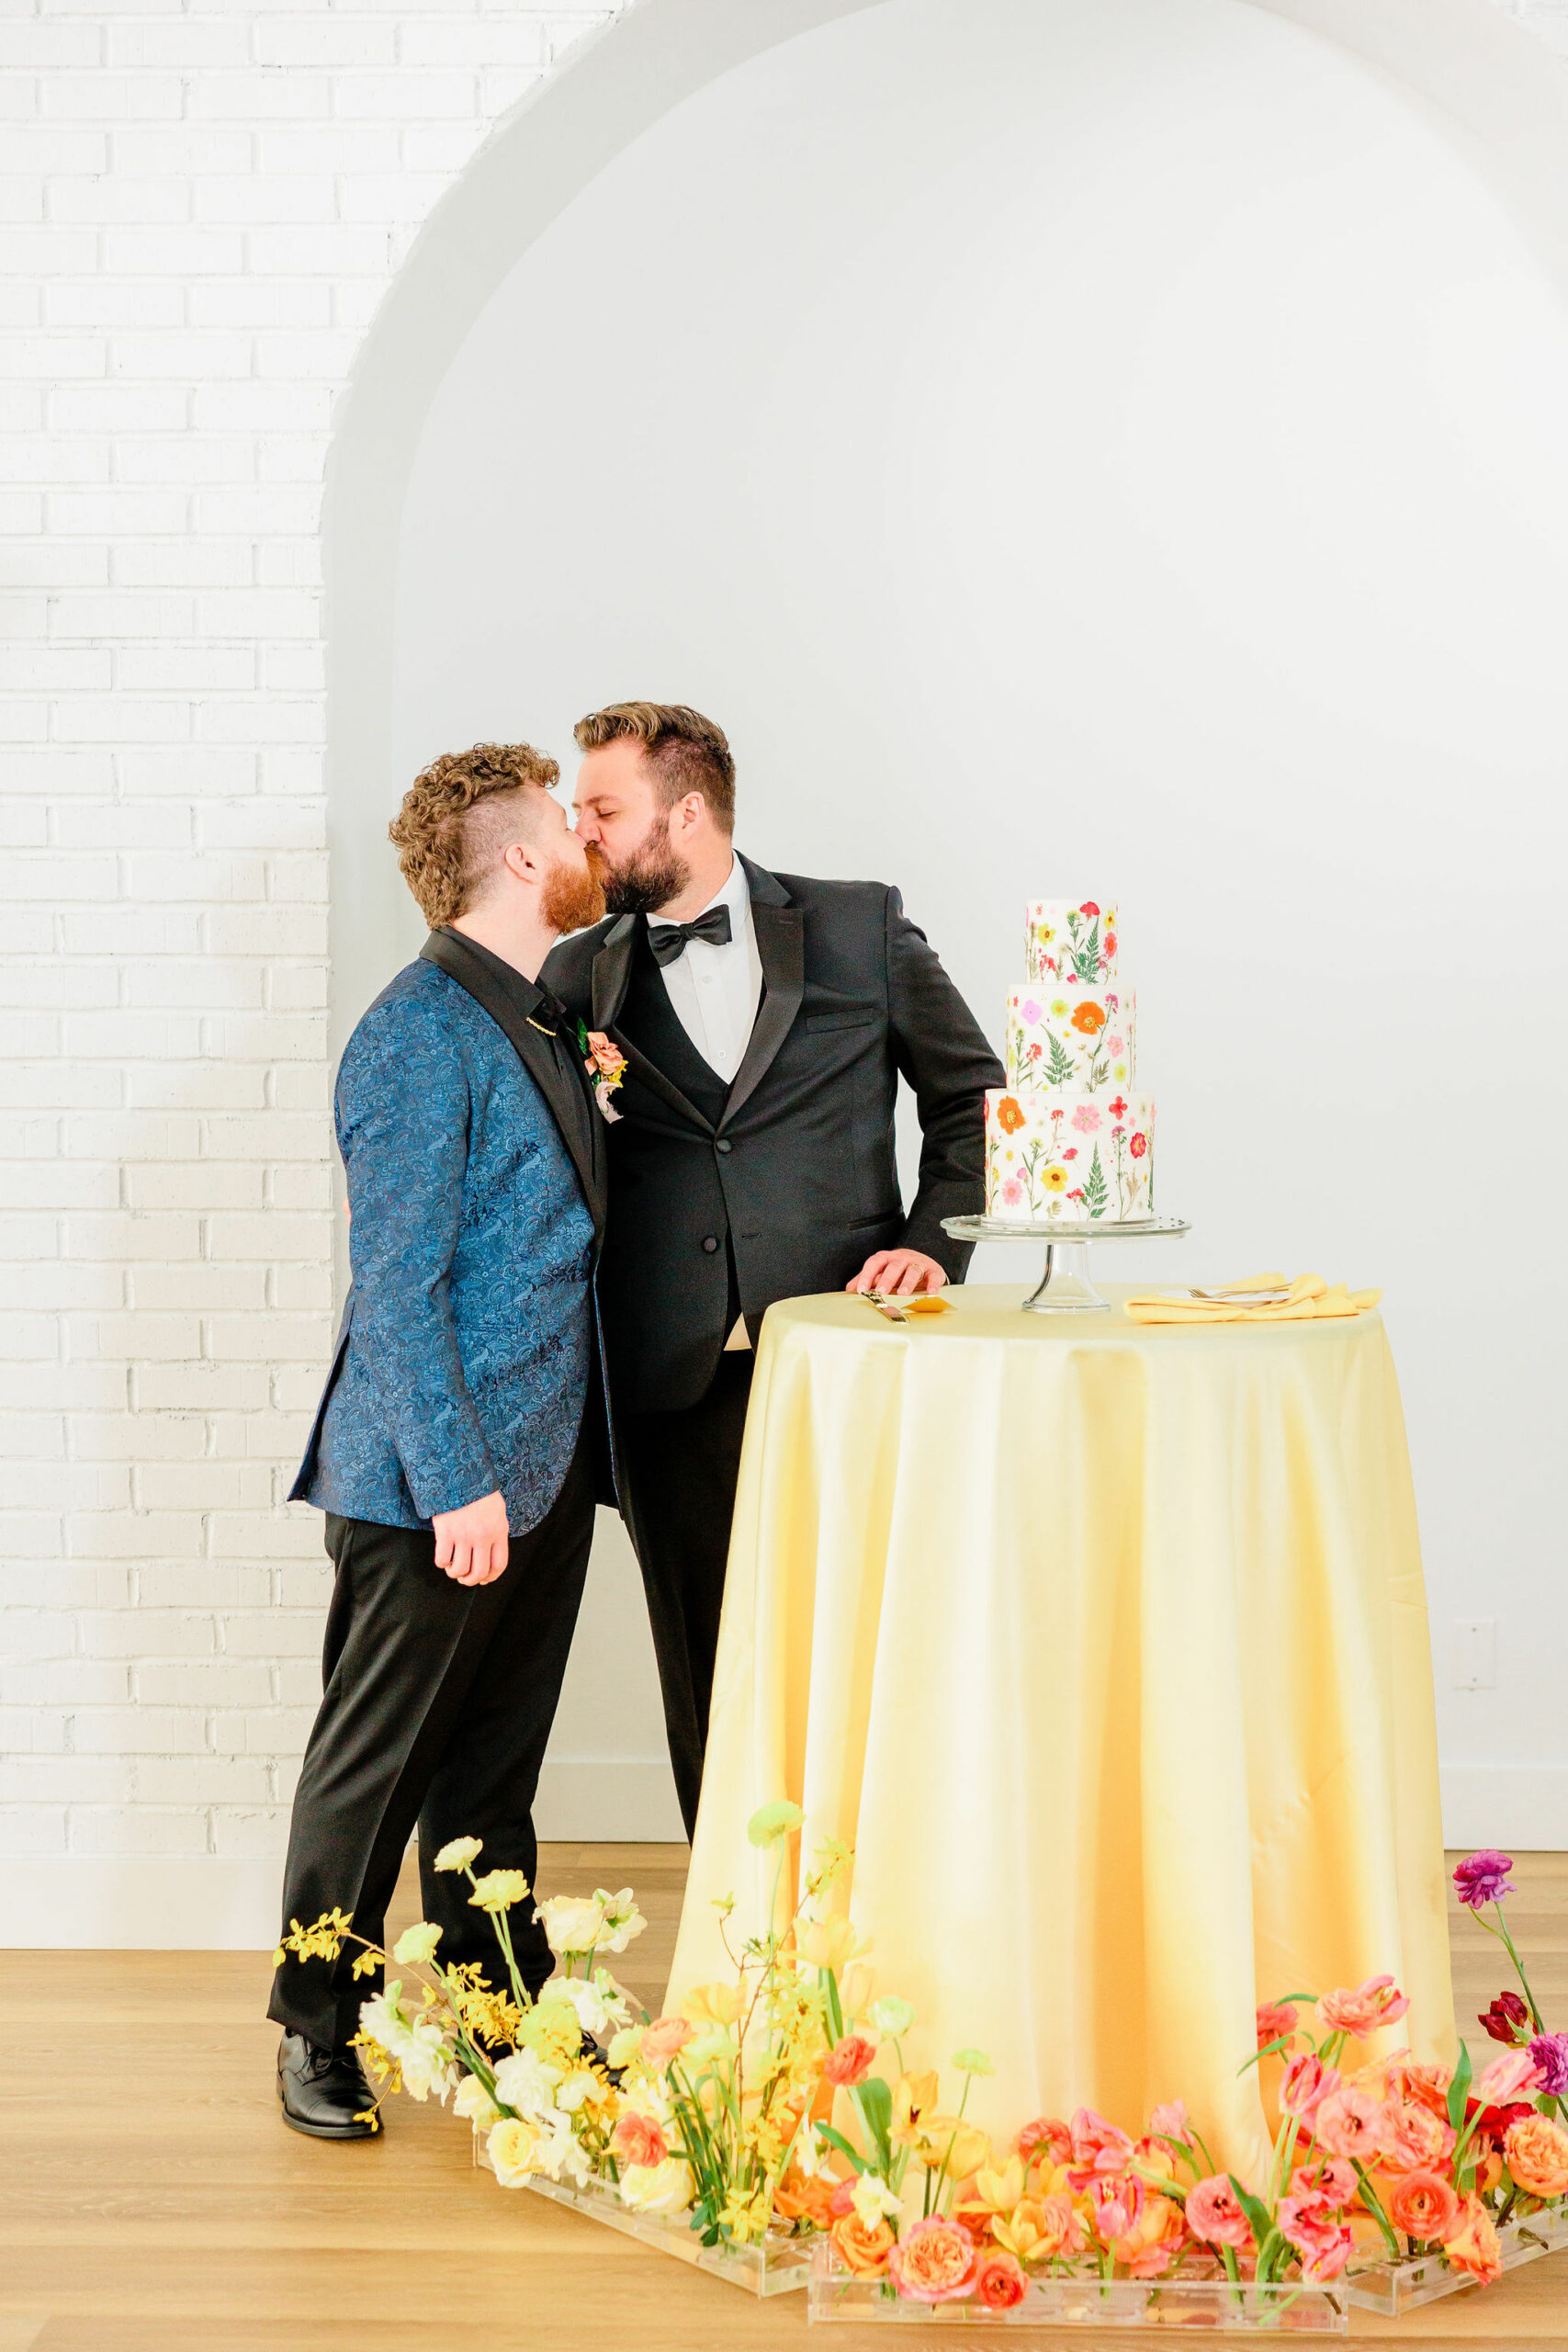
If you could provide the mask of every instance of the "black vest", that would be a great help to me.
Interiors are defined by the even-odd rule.
[[[674,1009],[660,968],[653,956],[643,921],[634,947],[628,987],[616,1026],[715,1127],[720,1122],[728,1101],[730,1083],[720,1077],[698,1052]]]

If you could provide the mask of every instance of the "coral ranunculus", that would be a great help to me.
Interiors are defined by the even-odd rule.
[[[868,2226],[852,2210],[834,2223],[830,2233],[831,2242],[847,2267],[858,2278],[877,2278],[886,2276],[896,2242],[893,2229],[885,2218]]]
[[[1550,2199],[1568,2195],[1568,2130],[1544,2115],[1533,2114],[1510,2125],[1504,2141],[1505,2158],[1511,2177],[1529,2195]]]
[[[1460,2201],[1450,2184],[1432,2171],[1411,2171],[1396,2179],[1387,2199],[1389,2216],[1395,2229],[1419,2242],[1439,2240],[1458,2222]]]
[[[824,2080],[840,2087],[850,2087],[861,2082],[868,2073],[875,2056],[875,2046],[863,2036],[852,2033],[838,2042],[825,2059],[822,2071]]]
[[[1037,2117],[1021,2128],[1014,2141],[1014,2149],[1026,2162],[1047,2156],[1054,2162],[1065,2162],[1070,2151],[1070,2134],[1067,2125],[1057,2118]]]
[[[1409,2006],[1408,1997],[1400,1993],[1392,1977],[1386,1974],[1370,1978],[1354,1990],[1340,1988],[1322,1997],[1317,2006],[1318,2018],[1326,2031],[1342,2031],[1361,2040],[1381,2027],[1392,2024],[1405,2013]]]
[[[622,2165],[650,2168],[663,2162],[670,2151],[664,2134],[657,2120],[633,2109],[626,2109],[616,2123],[612,2143],[617,2159]]]
[[[1389,2102],[1389,2126],[1380,2159],[1384,2171],[1399,2174],[1430,2171],[1447,2164],[1458,2142],[1454,2128],[1427,2106],[1407,2098],[1402,2103]]]
[[[1377,2157],[1389,2138],[1393,2118],[1387,2104],[1351,2086],[1343,2086],[1317,2107],[1313,2126],[1316,2144],[1332,2154],[1370,2163]]]
[[[1010,2309],[1024,2300],[1029,2290],[1027,2278],[1016,2256],[1004,2251],[987,2254],[978,2265],[975,2281],[976,2299],[987,2309],[1000,2311]]]
[[[1215,2175],[1200,2181],[1188,2192],[1185,2202],[1186,2223],[1193,2234],[1210,2245],[1243,2247],[1250,2242],[1250,2226],[1229,2177]]]
[[[662,2071],[694,2036],[694,2027],[683,2018],[677,2016],[662,2016],[654,2019],[644,2031],[637,2053],[645,2064],[656,2071]]]
[[[1467,2272],[1483,2283],[1489,2283],[1502,2274],[1501,2245],[1494,2221],[1477,2197],[1472,2196],[1466,2199],[1450,2233],[1443,2240],[1444,2252],[1451,2267]]]
[[[933,2304],[967,2297],[974,2284],[977,2257],[974,2242],[962,2225],[934,2215],[910,2223],[901,2242],[890,2253],[887,2266],[900,2297]]]
[[[1004,1096],[998,1108],[998,1122],[1004,1133],[1019,1133],[1026,1124],[1025,1114],[1017,1101],[1012,1096]]]
[[[1258,2050],[1262,2051],[1272,2042],[1291,2036],[1295,2030],[1296,2015],[1294,2007],[1288,2005],[1266,2003],[1258,2007],[1256,2015]]]

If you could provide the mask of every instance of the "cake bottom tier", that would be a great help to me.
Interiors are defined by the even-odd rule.
[[[1097,1093],[995,1089],[986,1093],[987,1215],[1002,1220],[1047,1224],[1135,1221],[1154,1216],[1153,1156],[1154,1101],[1136,1092]]]

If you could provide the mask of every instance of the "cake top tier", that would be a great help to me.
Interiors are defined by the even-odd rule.
[[[1033,985],[1076,981],[1090,987],[1100,987],[1115,976],[1117,966],[1117,910],[1111,903],[1087,899],[1081,901],[1048,900],[1028,902],[1026,933],[1026,979]]]

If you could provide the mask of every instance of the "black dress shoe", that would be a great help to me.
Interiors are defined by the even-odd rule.
[[[276,2065],[278,2093],[286,2123],[299,2132],[322,2139],[349,2140],[372,2136],[379,2127],[365,2114],[374,2104],[374,2097],[355,2051],[337,2054],[312,2045],[300,2034],[286,2031],[280,2040]]]

